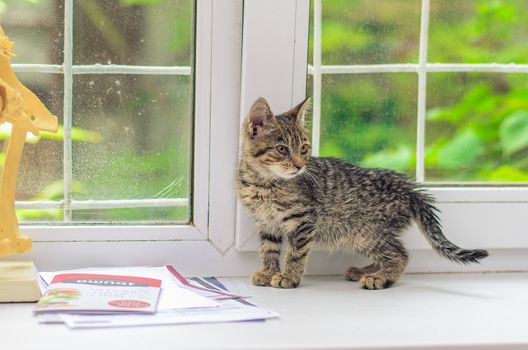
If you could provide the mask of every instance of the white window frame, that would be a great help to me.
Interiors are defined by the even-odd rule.
[[[264,97],[270,102],[272,110],[277,113],[288,110],[294,105],[305,98],[306,92],[309,15],[310,0],[302,0],[283,1],[277,0],[268,1],[263,0],[245,2],[244,11],[244,31],[242,73],[242,90],[240,120],[241,126],[252,103],[260,96]],[[258,247],[258,239],[255,234],[255,227],[245,208],[238,201],[237,206],[237,233],[236,248],[240,251],[256,251]]]
[[[94,266],[174,264],[183,273],[189,275],[249,275],[258,266],[258,242],[252,221],[236,200],[233,189],[239,144],[239,128],[252,102],[259,96],[267,97],[275,113],[286,110],[306,96],[306,74],[349,73],[406,71],[419,73],[421,93],[425,97],[424,72],[438,69],[465,70],[510,69],[501,65],[428,65],[425,57],[427,41],[421,36],[420,61],[418,65],[347,66],[347,68],[321,65],[307,66],[309,7],[309,0],[215,0],[198,0],[195,78],[195,156],[194,160],[193,203],[194,219],[192,225],[162,226],[95,226],[39,227],[25,226],[21,230],[32,237],[35,242],[32,253],[8,258],[17,260],[33,259],[40,269],[61,269]],[[405,237],[406,245],[411,251],[413,258],[407,270],[424,272],[512,270],[528,269],[528,237],[525,233],[524,215],[528,210],[528,189],[521,187],[503,187],[451,186],[428,188],[438,199],[446,236],[461,246],[491,249],[492,256],[479,265],[459,266],[445,261],[433,253],[426,242],[414,227]],[[308,274],[340,273],[352,264],[366,263],[365,259],[353,257],[348,253],[330,255],[317,251],[311,255]],[[316,23],[315,34],[320,36],[321,0],[314,0]],[[320,86],[314,80],[314,116],[320,107]],[[423,128],[425,105],[421,100],[418,128]],[[422,35],[428,23],[428,17],[422,16]],[[428,14],[429,0],[423,0],[423,13]],[[34,69],[20,65],[18,71]],[[53,71],[63,67],[40,67]],[[70,12],[72,0],[65,0],[68,8]],[[423,138],[419,147],[423,153]]]

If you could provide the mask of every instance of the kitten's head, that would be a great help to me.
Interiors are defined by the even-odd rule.
[[[310,156],[311,147],[307,133],[304,127],[304,116],[311,103],[308,98],[287,112],[277,115],[273,114],[265,98],[259,98],[252,106],[242,128],[243,145],[244,149],[242,157],[247,162],[265,178],[277,178],[290,179],[302,173],[305,169],[306,163]]]

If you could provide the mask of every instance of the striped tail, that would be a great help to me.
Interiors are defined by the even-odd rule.
[[[448,240],[444,235],[442,231],[438,216],[437,217],[438,210],[434,205],[434,200],[432,196],[424,192],[417,190],[413,192],[412,204],[412,208],[414,215],[421,227],[424,235],[434,249],[441,255],[452,261],[465,264],[472,263],[477,263],[482,259],[488,256],[488,251],[479,249],[469,250],[459,247]]]

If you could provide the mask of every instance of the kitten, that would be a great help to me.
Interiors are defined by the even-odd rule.
[[[477,262],[489,254],[484,250],[465,250],[448,241],[442,232],[432,197],[402,175],[386,169],[364,169],[333,158],[310,157],[310,143],[304,125],[304,115],[310,103],[307,99],[289,111],[279,115],[274,115],[265,99],[259,98],[253,105],[242,127],[243,149],[239,165],[236,188],[239,199],[246,206],[256,222],[260,239],[261,269],[253,274],[252,281],[255,285],[283,288],[296,288],[300,283],[304,273],[308,256],[314,244],[319,244],[332,249],[343,248],[363,254],[372,260],[372,264],[362,268],[350,267],[346,273],[346,279],[359,282],[360,286],[366,289],[380,289],[389,287],[401,276],[407,264],[409,257],[399,238],[400,234],[416,220],[430,244],[441,255],[455,262],[464,263]],[[280,253],[284,240],[288,245],[282,272],[280,266]]]

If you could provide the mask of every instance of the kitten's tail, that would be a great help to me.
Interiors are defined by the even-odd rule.
[[[434,205],[434,200],[432,196],[422,191],[417,190],[413,192],[412,205],[413,214],[422,228],[425,237],[436,251],[441,255],[455,262],[466,264],[469,263],[475,263],[488,256],[488,251],[479,249],[469,250],[461,248],[449,241],[443,234],[437,214],[438,210]]]

